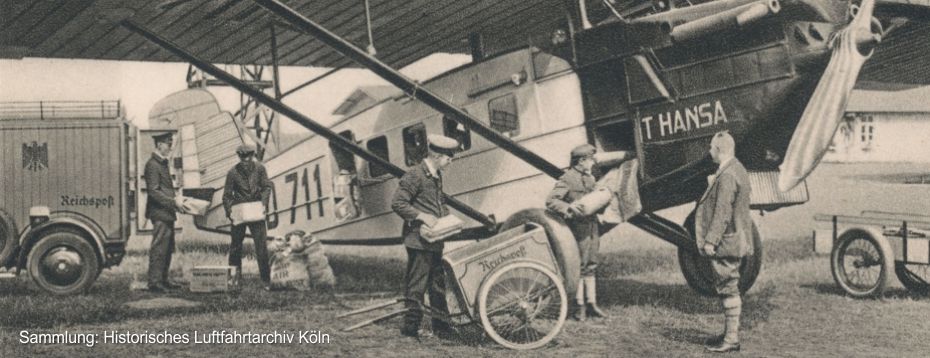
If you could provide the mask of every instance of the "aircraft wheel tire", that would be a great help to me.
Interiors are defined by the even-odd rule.
[[[18,238],[17,236],[19,232],[11,215],[0,209],[0,267],[5,266],[11,258],[11,257],[18,246]]]
[[[71,295],[85,292],[94,282],[101,269],[99,260],[93,246],[78,232],[70,229],[63,229],[50,232],[44,235],[29,252],[27,263],[29,273],[37,286],[47,292],[57,295]]]
[[[710,297],[717,296],[714,280],[714,273],[709,260],[690,250],[679,248],[678,252],[679,266],[689,286],[701,295]],[[741,294],[747,292],[754,284],[761,270],[763,255],[763,247],[760,234],[754,221],[753,223],[752,231],[754,254],[743,259],[740,266],[740,274],[739,287]],[[693,238],[695,230],[694,213],[692,212],[685,221],[685,226]]]
[[[545,230],[554,254],[558,262],[568,297],[573,297],[580,278],[580,254],[578,250],[578,245],[571,231],[565,222],[560,218],[551,214],[544,209],[533,208],[522,210],[514,214],[502,224],[500,231],[504,231],[531,222],[538,224]]]

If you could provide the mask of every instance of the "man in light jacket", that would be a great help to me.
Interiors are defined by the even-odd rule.
[[[752,254],[752,221],[749,208],[751,189],[747,172],[743,166],[735,157],[735,140],[726,132],[719,132],[712,139],[709,151],[712,159],[720,165],[706,191],[697,204],[695,221],[696,240],[700,253],[709,259],[715,275],[715,284],[725,315],[725,333],[707,341],[706,350],[713,352],[740,351],[739,337],[738,333],[742,302],[738,285],[740,277],[739,269],[742,258]]]

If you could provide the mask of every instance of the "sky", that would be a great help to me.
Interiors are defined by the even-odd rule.
[[[75,100],[84,101],[121,100],[126,110],[126,118],[142,129],[148,127],[147,119],[149,111],[156,102],[168,95],[187,88],[186,77],[188,67],[187,63],[166,63],[89,60],[27,58],[19,60],[0,60],[0,102],[17,101],[38,101]],[[331,113],[357,86],[387,83],[368,71],[354,69],[342,71],[286,97],[284,102],[307,116],[324,124],[331,123],[336,119]],[[404,68],[400,71],[413,79],[424,80],[467,62],[470,57],[462,55],[435,54]],[[290,67],[280,67],[281,91],[285,91],[330,70],[327,68]],[[239,107],[239,92],[229,87],[209,87],[223,109],[234,113]],[[282,130],[302,129],[299,125],[282,121]],[[231,72],[238,72],[238,66],[219,66]],[[270,74],[270,67],[264,71]]]

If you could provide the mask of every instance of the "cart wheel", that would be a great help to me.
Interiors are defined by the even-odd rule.
[[[895,272],[899,280],[905,288],[913,292],[921,294],[926,294],[930,293],[930,265],[924,264],[908,264],[906,265],[902,262],[895,262]]]
[[[567,315],[567,298],[565,288],[557,274],[537,263],[526,261],[519,261],[509,263],[493,272],[480,287],[478,299],[478,311],[483,328],[494,341],[508,348],[520,350],[538,348],[548,343],[560,332]]]
[[[709,260],[690,250],[679,248],[678,252],[679,266],[688,285],[699,294],[708,297],[717,295],[714,282],[715,276]],[[756,225],[753,220],[752,232],[753,254],[742,259],[740,265],[740,279],[738,285],[741,293],[747,292],[754,284],[761,270],[763,255],[763,246],[761,236]],[[693,238],[695,234],[695,215],[693,211],[685,221],[685,227]]]
[[[852,229],[841,235],[831,255],[831,268],[833,276],[838,285],[851,296],[861,298],[879,295],[885,290],[894,264],[891,249],[885,237],[878,237],[864,230]]]

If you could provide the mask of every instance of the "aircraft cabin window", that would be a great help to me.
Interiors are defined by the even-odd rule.
[[[367,149],[379,157],[389,162],[388,142],[386,136],[381,136],[369,140],[366,145]],[[369,176],[372,178],[378,178],[389,174],[388,170],[375,163],[368,162]]]
[[[427,149],[426,130],[424,123],[418,123],[403,129],[402,133],[404,148],[405,163],[408,167],[416,165],[426,157],[428,148]]]
[[[515,95],[511,93],[491,100],[488,102],[490,123],[491,128],[509,137],[516,137],[519,133],[519,126],[518,109]]]
[[[443,120],[443,134],[448,137],[455,139],[460,143],[460,150],[463,151],[469,150],[471,146],[470,135],[470,131],[461,124],[444,115]]]

